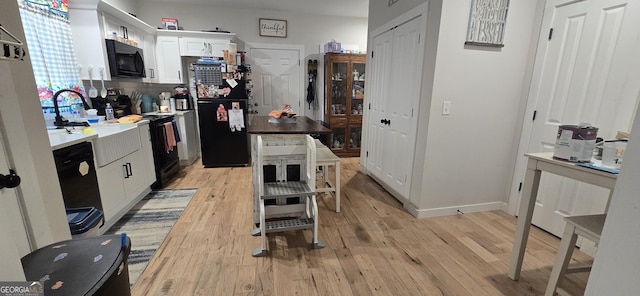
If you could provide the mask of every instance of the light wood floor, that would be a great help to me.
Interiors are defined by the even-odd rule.
[[[171,183],[167,188],[199,188],[196,194],[134,287],[132,295],[543,295],[560,240],[539,229],[532,228],[520,281],[512,281],[507,275],[516,218],[500,211],[474,213],[436,218],[416,219],[405,211],[400,204],[368,176],[358,172],[358,158],[343,158],[342,163],[342,212],[335,214],[335,202],[332,196],[325,194],[318,196],[320,212],[320,237],[328,246],[321,250],[310,249],[311,235],[310,230],[269,234],[269,257],[253,258],[250,251],[260,245],[259,237],[249,236],[253,227],[250,168],[226,168],[204,169],[199,162],[183,168],[178,179]],[[573,294],[582,294],[588,274],[570,274],[561,286]],[[574,261],[590,262],[590,257],[578,251],[574,253]]]

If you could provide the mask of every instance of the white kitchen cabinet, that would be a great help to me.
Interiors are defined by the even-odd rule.
[[[156,52],[156,38],[155,34],[143,34],[142,47],[144,56],[146,77],[142,79],[143,82],[152,83],[157,83],[158,81],[157,71]]]
[[[195,111],[192,110],[188,111],[178,111],[175,116],[178,124],[178,128],[181,141],[178,144],[178,151],[180,163],[182,166],[191,165],[197,158],[197,136]]]
[[[70,25],[73,36],[73,44],[78,64],[83,67],[80,73],[80,78],[84,80],[89,80],[88,70],[89,66],[93,66],[93,79],[99,79],[99,74],[98,69],[102,68],[106,69],[105,74],[105,80],[110,80],[110,74],[108,64],[102,19],[96,10],[86,9],[69,9],[69,15]]]
[[[187,37],[180,37],[180,52],[181,56],[192,56],[223,57],[223,50],[227,50],[231,39],[215,39],[209,38]]]
[[[155,167],[153,155],[153,149],[151,140],[150,129],[149,124],[139,125],[139,130],[141,146],[141,150],[143,151],[143,155],[145,167],[146,180],[147,184],[153,184],[156,180]]]
[[[158,35],[156,42],[156,48],[158,73],[158,83],[171,83],[182,84],[182,67],[179,43],[179,38],[174,36],[164,36]]]
[[[153,159],[148,124],[140,124],[138,128],[141,142],[141,148],[110,163],[96,168],[96,170],[105,219],[105,225],[104,229],[108,229],[142,198],[151,191],[150,186],[155,180],[155,172],[153,166]]]
[[[130,207],[138,201],[138,197],[151,185],[147,181],[145,162],[142,150],[139,150],[116,161],[97,169],[98,180],[104,212],[105,220],[108,221],[112,219],[116,220],[126,213]]]
[[[89,66],[93,67],[93,79],[99,79],[99,68],[105,68],[105,80],[111,80],[111,74],[109,70],[106,50],[105,39],[112,39],[112,33],[115,32],[119,35],[134,40],[138,43],[137,47],[143,48],[143,54],[145,58],[145,63],[150,62],[155,65],[155,53],[153,52],[146,54],[143,47],[146,34],[155,35],[156,29],[126,12],[103,1],[99,1],[95,6],[91,5],[81,5],[77,6],[71,5],[69,11],[69,19],[74,41],[74,49],[78,63],[82,66],[80,78],[85,80],[89,79],[88,72]],[[153,56],[153,60],[150,61],[151,56]]]
[[[124,168],[122,165],[121,161],[115,161],[105,166],[97,167],[96,170],[105,219],[107,221],[117,220],[118,213],[122,210],[126,204],[125,201],[125,194],[123,180],[123,174]]]

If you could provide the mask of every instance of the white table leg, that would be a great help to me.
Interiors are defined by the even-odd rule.
[[[535,206],[540,179],[541,171],[536,169],[538,160],[533,159],[529,159],[526,172],[523,191],[521,199],[512,252],[508,276],[514,280],[518,280],[520,275],[531,223],[533,211]]]
[[[336,212],[340,212],[340,161],[335,162],[335,184],[334,182],[335,190],[336,208]]]

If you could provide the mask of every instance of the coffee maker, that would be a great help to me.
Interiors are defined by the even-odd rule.
[[[189,110],[193,110],[193,100],[190,94],[189,93],[188,88],[184,87],[176,87],[173,89],[177,92],[174,95],[176,110],[182,111]]]

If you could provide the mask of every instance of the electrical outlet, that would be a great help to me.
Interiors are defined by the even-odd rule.
[[[443,102],[442,111],[442,115],[450,115],[451,113],[451,101],[445,101]]]

